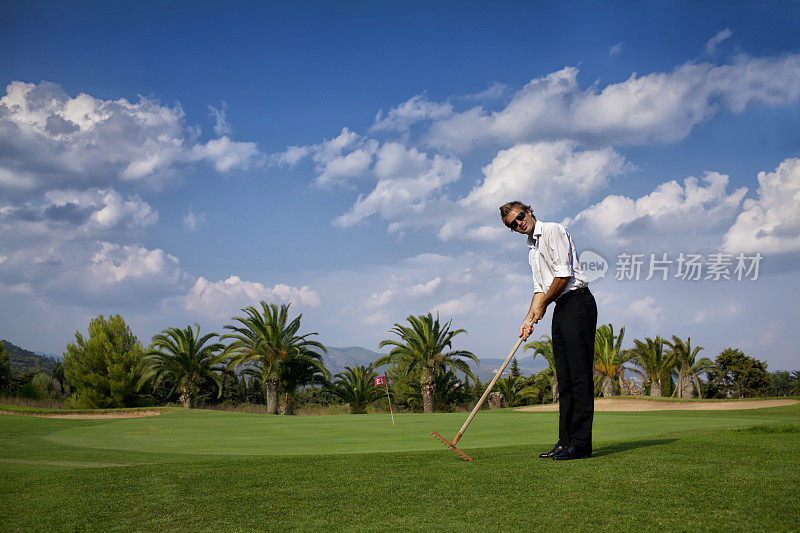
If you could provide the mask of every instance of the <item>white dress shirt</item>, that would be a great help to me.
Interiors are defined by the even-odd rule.
[[[533,275],[534,293],[547,293],[555,277],[571,277],[559,297],[567,292],[588,286],[588,279],[582,271],[574,244],[570,235],[563,226],[557,223],[550,223],[542,222],[537,219],[535,223],[533,233],[528,239],[527,243],[530,248],[529,253],[529,262]]]

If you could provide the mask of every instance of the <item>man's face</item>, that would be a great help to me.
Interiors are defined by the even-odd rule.
[[[532,215],[530,210],[514,207],[504,219],[506,226],[511,228],[512,230],[522,234],[529,234],[532,229],[534,224]]]

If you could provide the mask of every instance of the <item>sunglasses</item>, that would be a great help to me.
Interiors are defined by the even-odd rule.
[[[513,231],[517,229],[518,223],[524,220],[527,214],[527,210],[523,210],[516,216],[514,220],[507,224],[507,227]]]

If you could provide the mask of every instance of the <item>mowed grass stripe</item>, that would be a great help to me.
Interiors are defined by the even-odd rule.
[[[0,415],[0,499],[0,530],[287,530],[474,529],[555,529],[796,530],[800,505],[800,406],[742,411],[622,413],[596,413],[595,458],[564,463],[538,459],[534,455],[554,442],[556,413],[482,412],[461,442],[476,461],[466,464],[427,434],[432,429],[454,434],[465,414],[402,415],[395,430],[383,416],[275,417],[204,411],[182,411],[158,417],[117,420],[62,420]]]
[[[428,435],[434,430],[451,439],[465,419],[465,413],[443,413],[431,415],[409,414],[397,415],[395,428],[387,415],[349,415],[314,417],[284,417],[196,410],[171,412],[157,417],[68,423],[55,426],[53,431],[43,437],[50,442],[81,448],[111,449],[160,454],[249,455],[302,455],[336,453],[366,453],[392,451],[417,451],[442,449],[442,445]],[[693,431],[754,425],[770,421],[777,423],[800,423],[800,405],[754,410],[716,411],[603,412],[595,414],[594,437],[595,442],[645,438],[656,435],[672,435]],[[503,410],[479,413],[459,444],[465,449],[534,443],[551,445],[557,435],[557,413]]]
[[[800,487],[800,440],[795,432],[765,433],[722,430],[666,439],[649,439],[603,444],[592,459],[564,462],[537,459],[534,446],[486,447],[476,451],[474,464],[463,463],[445,452],[416,452],[270,457],[228,457],[224,459],[100,469],[55,470],[32,466],[26,474],[3,478],[2,493],[5,502],[0,523],[3,529],[156,530],[406,530],[441,529],[544,530],[796,530]]]

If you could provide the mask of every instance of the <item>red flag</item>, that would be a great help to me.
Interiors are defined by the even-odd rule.
[[[387,376],[377,376],[375,379],[375,386],[384,386],[387,384],[386,377]]]

